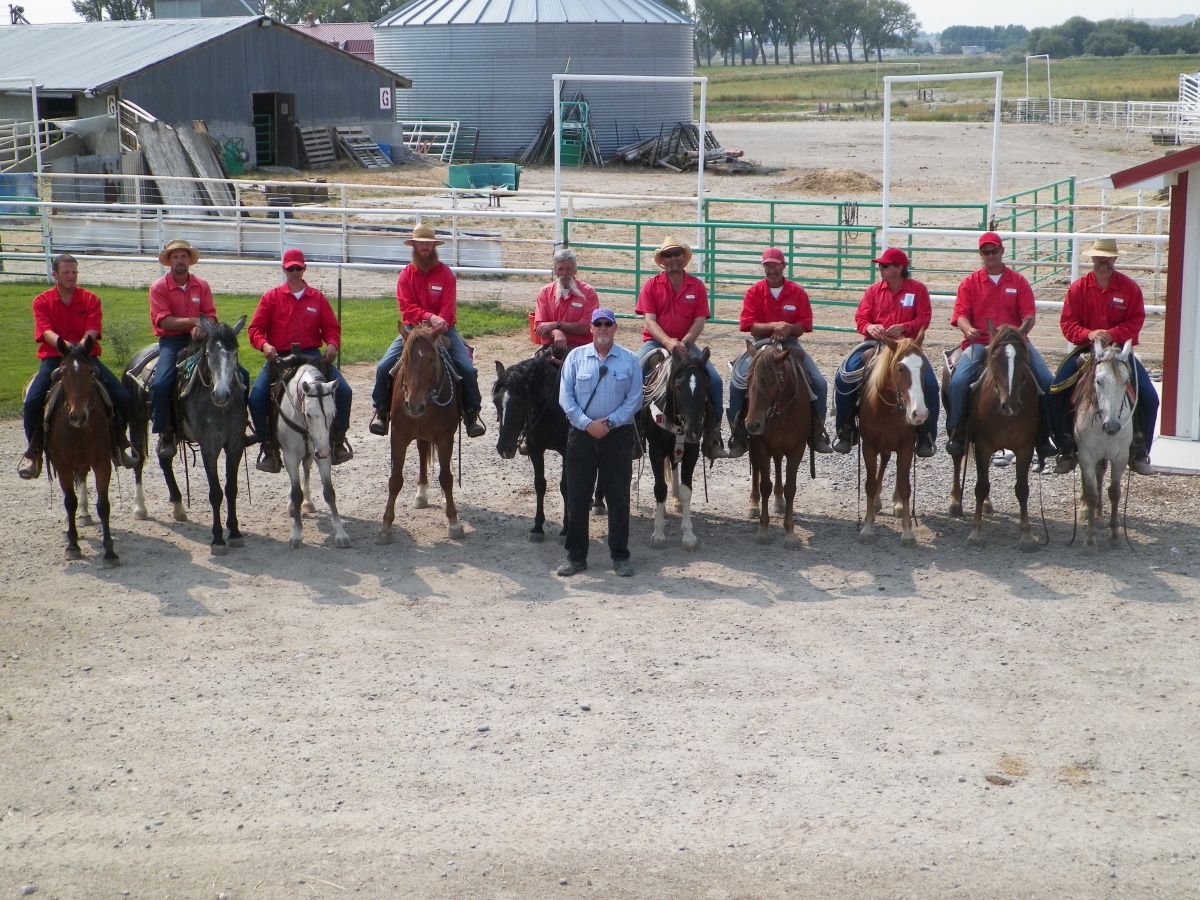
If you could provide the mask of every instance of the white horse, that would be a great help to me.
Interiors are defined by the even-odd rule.
[[[336,497],[331,478],[331,457],[330,430],[336,415],[334,392],[337,385],[327,381],[316,367],[306,364],[299,367],[287,382],[281,398],[277,434],[283,460],[291,482],[289,512],[293,518],[293,528],[289,546],[294,549],[300,547],[302,542],[301,503],[305,511],[316,512],[310,493],[310,472],[314,457],[321,477],[324,498],[329,508],[334,527],[336,548],[351,547],[351,541],[344,528],[336,506]],[[299,476],[303,464],[303,482]]]
[[[1094,343],[1092,364],[1082,378],[1076,392],[1074,433],[1082,485],[1082,498],[1086,519],[1085,551],[1094,551],[1096,547],[1096,519],[1102,512],[1100,490],[1107,467],[1111,467],[1108,491],[1109,503],[1109,545],[1115,545],[1118,539],[1118,509],[1121,493],[1121,478],[1129,461],[1133,432],[1133,420],[1136,398],[1130,387],[1133,373],[1132,341],[1127,341],[1120,350],[1113,346],[1103,347],[1097,339]]]

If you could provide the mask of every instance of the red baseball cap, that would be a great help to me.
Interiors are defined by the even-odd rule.
[[[785,262],[784,253],[778,248],[772,247],[763,251],[761,263],[766,263],[770,262],[782,264]]]
[[[891,265],[896,265],[906,269],[909,265],[909,260],[906,254],[901,250],[897,248],[888,248],[882,253],[880,257],[873,260],[874,264]]]
[[[285,251],[282,260],[282,267],[286,269],[292,266],[298,265],[302,267],[306,267],[305,258],[301,250],[293,248]]]
[[[979,239],[978,245],[980,249],[989,244],[993,244],[1002,248],[1004,246],[1001,238],[996,232],[986,232]]]

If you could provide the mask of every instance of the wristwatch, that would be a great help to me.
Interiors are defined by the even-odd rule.
[[[562,329],[562,322],[560,321],[556,322],[555,329],[561,331]]]

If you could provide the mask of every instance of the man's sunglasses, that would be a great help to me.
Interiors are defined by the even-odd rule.
[[[616,323],[614,321],[605,319],[601,319],[593,321],[593,326],[598,327],[606,328],[610,327],[614,327]]]
[[[302,272],[305,270],[304,267],[298,266],[293,266],[285,269],[285,271],[290,272]]]
[[[980,249],[978,253],[982,256],[988,256],[999,255],[1003,253],[1003,248],[993,248],[991,249]]]
[[[683,249],[672,249],[661,252],[661,256],[665,259],[669,259],[678,257],[683,255]]]

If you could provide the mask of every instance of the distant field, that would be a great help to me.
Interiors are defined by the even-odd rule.
[[[874,112],[881,108],[885,76],[998,71],[1004,72],[1003,97],[1008,101],[1026,96],[1026,64],[1006,64],[996,57],[943,57],[840,65],[752,66],[698,68],[695,74],[709,77],[707,118],[712,121],[767,120],[818,112],[822,104],[841,106],[841,112]],[[1200,56],[1079,57],[1050,62],[1050,86],[1054,97],[1086,100],[1163,102],[1177,100],[1179,74],[1200,69]],[[979,111],[978,103],[990,101],[993,91],[990,80],[955,82],[932,82],[920,86],[934,89],[936,111],[917,101],[916,84],[893,87],[894,112],[915,119],[942,119],[955,117],[945,109],[948,104],[975,103],[958,111],[962,118],[973,118]],[[1029,68],[1029,94],[1037,99],[1047,97],[1045,60],[1031,60]]]

